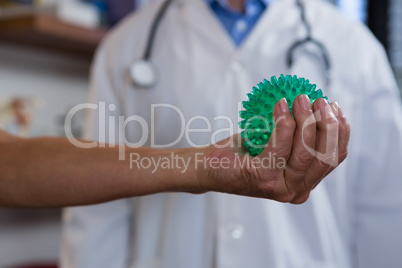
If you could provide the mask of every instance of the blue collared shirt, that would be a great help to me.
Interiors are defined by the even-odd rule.
[[[240,46],[243,41],[248,35],[252,30],[270,2],[270,0],[245,0],[244,13],[238,11],[233,9],[228,2],[228,0],[206,0],[209,4],[211,8],[217,16],[229,34],[236,45],[236,46]]]

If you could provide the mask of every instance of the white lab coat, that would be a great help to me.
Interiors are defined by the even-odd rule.
[[[329,52],[333,66],[332,86],[324,89],[330,100],[338,100],[351,123],[352,133],[349,158],[319,185],[305,204],[299,206],[258,199],[215,193],[196,195],[181,193],[168,193],[117,201],[101,205],[69,209],[65,211],[61,264],[63,268],[208,268],[264,267],[293,268],[402,267],[402,111],[396,84],[383,49],[364,26],[348,20],[332,7],[320,1],[306,0],[307,17],[313,28],[313,36],[324,43]],[[244,100],[253,85],[272,75],[287,74],[302,74],[323,86],[322,66],[314,51],[301,51],[293,70],[287,70],[285,59],[289,47],[306,33],[300,21],[300,13],[293,0],[283,0],[273,3],[262,16],[253,31],[240,48],[236,48],[220,23],[202,0],[177,1],[169,9],[158,31],[151,59],[159,69],[159,84],[152,90],[137,89],[132,86],[127,71],[131,63],[142,55],[151,22],[158,6],[150,6],[128,18],[110,34],[98,51],[93,71],[92,100],[118,104],[118,110],[107,115],[139,115],[150,122],[151,104],[165,103],[175,105],[182,110],[187,120],[193,116],[202,115],[212,120],[212,131],[230,126],[227,120],[213,120],[217,116],[229,116],[236,125],[238,118],[238,102]],[[167,144],[179,137],[180,117],[171,108],[160,108],[155,110],[155,144]],[[200,145],[210,143],[210,132],[191,137],[193,143]],[[133,142],[140,139],[139,124],[133,125],[129,132]],[[97,116],[92,121],[90,138],[97,138]],[[195,121],[191,128],[206,128],[205,123]],[[177,146],[189,146],[184,137]]]

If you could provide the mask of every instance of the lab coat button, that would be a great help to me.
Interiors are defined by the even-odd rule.
[[[243,236],[244,232],[245,231],[243,226],[239,224],[237,224],[233,222],[230,222],[227,227],[230,234],[231,238],[237,240],[241,238]]]
[[[237,61],[233,61],[231,65],[232,70],[235,72],[239,72],[243,69],[243,65],[239,62]]]
[[[236,30],[241,33],[245,31],[246,31],[247,27],[247,23],[243,20],[241,20],[237,22],[236,25]]]

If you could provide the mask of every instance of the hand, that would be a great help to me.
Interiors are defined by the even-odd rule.
[[[274,111],[276,127],[268,144],[262,154],[254,158],[244,153],[243,142],[238,134],[217,144],[224,147],[219,149],[215,144],[208,147],[203,168],[199,168],[198,176],[200,186],[208,191],[209,190],[234,194],[266,198],[282,202],[288,202],[294,204],[300,204],[305,202],[316,185],[346,158],[348,144],[350,136],[350,127],[348,122],[339,106],[335,103],[328,104],[325,99],[317,99],[312,106],[306,94],[297,97],[293,105],[294,120],[290,113],[286,100],[283,99],[276,104]]]

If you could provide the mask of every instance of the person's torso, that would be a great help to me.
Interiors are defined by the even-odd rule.
[[[324,82],[321,59],[308,51],[300,52],[293,69],[289,70],[286,64],[286,56],[291,45],[305,35],[305,29],[300,21],[300,12],[293,0],[283,0],[271,5],[239,49],[235,47],[227,34],[206,4],[199,0],[174,2],[164,17],[156,35],[151,59],[158,69],[158,85],[152,89],[136,89],[126,77],[119,90],[124,91],[128,115],[140,115],[150,123],[150,130],[154,135],[147,145],[164,145],[172,143],[177,147],[211,144],[211,138],[221,139],[239,131],[237,126],[239,106],[254,85],[273,75],[288,74],[302,75],[319,85],[331,100],[339,100],[343,109],[353,123],[359,115],[357,106],[352,106],[353,95],[360,90],[354,63],[348,65],[343,59],[350,56],[348,44],[340,42],[345,29],[350,24],[345,22],[322,24],[327,20],[340,19],[336,12],[325,7],[320,13],[314,1],[307,1],[307,14],[315,35],[329,50],[333,66],[332,84],[327,88]],[[313,192],[308,202],[299,206],[278,203],[273,201],[213,193],[198,196],[180,193],[168,193],[133,199],[134,215],[131,268],[153,267],[164,268],[189,267],[197,268],[214,267],[321,267],[350,267],[353,261],[349,251],[351,232],[351,191],[352,178],[356,172],[352,151],[347,162],[324,180]],[[126,68],[143,53],[145,38],[133,38],[121,43],[119,65]],[[188,129],[207,129],[201,133],[187,132]],[[154,15],[155,10],[151,8],[142,17]],[[139,30],[140,36],[146,37],[147,29]],[[132,140],[138,140],[138,133],[133,135]],[[207,121],[212,125],[209,132]]]

